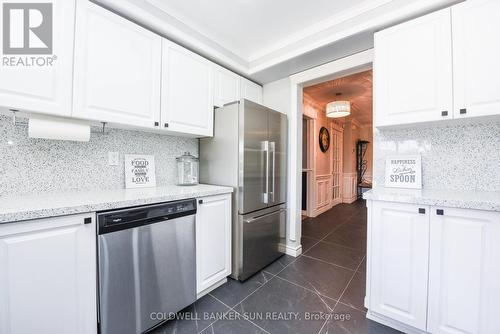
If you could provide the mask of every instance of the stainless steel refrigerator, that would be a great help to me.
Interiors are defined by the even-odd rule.
[[[214,130],[214,137],[200,139],[200,181],[204,183],[231,186],[235,189],[233,194],[232,255],[232,277],[243,281],[278,258],[284,253],[286,216],[287,119],[286,115],[245,99],[215,109]]]

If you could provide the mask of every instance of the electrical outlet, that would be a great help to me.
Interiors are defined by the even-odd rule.
[[[115,166],[119,165],[119,152],[108,152],[108,165],[111,166]]]

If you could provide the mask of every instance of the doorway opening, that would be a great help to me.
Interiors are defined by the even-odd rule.
[[[362,71],[310,85],[303,85],[302,90],[302,218],[315,217],[342,203],[352,203],[361,198],[363,192],[371,188],[372,180],[373,156],[373,93],[373,76],[372,69]],[[344,116],[332,118],[339,111],[346,111]],[[346,109],[336,109],[339,105]]]

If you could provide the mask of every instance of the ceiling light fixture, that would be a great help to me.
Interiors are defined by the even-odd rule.
[[[349,116],[351,111],[351,105],[350,101],[335,101],[328,103],[326,106],[326,116],[330,118],[339,118]]]

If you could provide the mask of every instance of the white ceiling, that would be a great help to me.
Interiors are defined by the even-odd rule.
[[[145,0],[162,10],[228,49],[240,57],[249,61],[253,61],[294,41],[308,35],[325,23],[323,21],[337,18],[339,20],[346,16],[351,17],[389,0],[246,0],[217,0],[213,1],[201,0]]]
[[[204,56],[242,75],[261,83],[267,83],[336,59],[373,47],[373,33],[378,30],[464,0],[211,0],[92,0],[162,35],[167,38]]]

